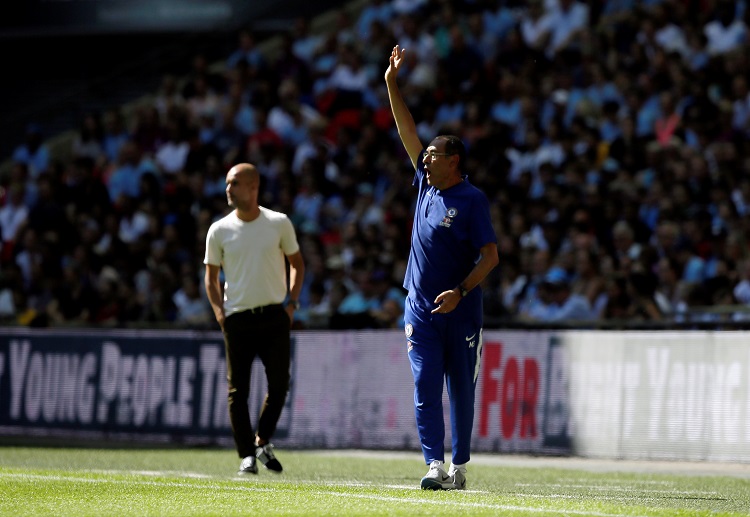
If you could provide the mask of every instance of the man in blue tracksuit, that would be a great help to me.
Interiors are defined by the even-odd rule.
[[[470,445],[474,414],[474,396],[482,345],[482,293],[478,285],[498,263],[497,240],[491,224],[488,199],[462,175],[466,150],[458,136],[439,135],[424,149],[419,139],[414,121],[397,86],[397,77],[405,52],[397,45],[393,49],[385,76],[392,111],[400,137],[415,169],[414,184],[419,190],[412,232],[411,249],[404,284],[408,292],[405,314],[405,329],[408,353],[415,384],[415,411],[419,436],[425,460],[430,467],[421,484],[423,489],[464,489],[466,484],[466,464],[470,458]],[[444,428],[442,398],[444,376],[446,381],[451,406],[452,462],[448,472],[444,468]]]

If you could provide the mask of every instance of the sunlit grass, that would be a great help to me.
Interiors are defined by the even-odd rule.
[[[238,459],[232,450],[47,448],[5,447],[0,448],[0,515],[90,516],[281,515],[341,516],[362,515],[469,515],[538,516],[549,515],[652,516],[750,515],[750,480],[719,476],[694,476],[617,472],[602,473],[545,467],[536,468],[492,465],[492,461],[470,463],[467,491],[431,492],[419,490],[419,480],[426,471],[419,454],[360,454],[343,451],[276,451],[286,470],[280,476],[262,468],[258,476],[237,476]]]

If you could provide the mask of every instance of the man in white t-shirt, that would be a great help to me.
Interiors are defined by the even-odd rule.
[[[282,472],[282,467],[274,454],[270,439],[274,433],[284,405],[290,382],[290,330],[303,282],[305,266],[292,223],[286,215],[258,205],[260,175],[254,165],[243,163],[232,167],[225,178],[228,204],[235,208],[230,214],[212,224],[207,233],[205,260],[206,267],[205,282],[207,296],[224,335],[229,390],[228,401],[230,420],[237,451],[242,460],[239,474],[258,474],[256,459],[271,471]],[[257,355],[262,361],[268,381],[268,391],[259,416],[257,431],[253,432],[248,406],[248,400],[252,362]],[[223,296],[220,281],[220,269],[224,274]],[[287,291],[287,260],[289,264],[289,287]]]

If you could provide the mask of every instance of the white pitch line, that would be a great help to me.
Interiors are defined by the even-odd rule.
[[[197,479],[212,479],[212,476],[204,474],[191,472],[175,471],[127,471],[128,474],[148,476],[156,477],[167,476],[177,476],[190,478]]]
[[[421,490],[421,488],[414,485],[400,485],[390,484],[386,485],[362,482],[349,482],[343,483],[331,482],[327,482],[323,481],[321,483],[327,486],[335,486],[358,487],[371,488],[376,487],[392,489],[403,490]]]
[[[429,504],[443,508],[448,507],[478,508],[508,511],[524,511],[533,513],[544,514],[584,515],[598,517],[648,517],[628,514],[596,512],[581,510],[571,510],[540,508],[514,505],[444,500],[402,498],[393,496],[385,496],[362,494],[355,494],[344,492],[315,490],[316,495],[334,495],[347,498],[371,500],[404,504],[416,504],[420,505]],[[0,478],[16,478],[30,480],[46,480],[50,481],[113,484],[121,484],[199,489],[214,489],[230,491],[257,492],[267,492],[294,491],[281,487],[270,488],[247,486],[232,486],[209,484],[200,484],[184,482],[98,479],[49,475],[14,473],[0,473]]]
[[[548,494],[539,494],[517,493],[512,495],[516,497],[523,498],[550,499],[580,499],[580,496],[578,496],[567,494],[558,494],[554,493]],[[597,496],[597,500],[608,501],[624,501],[630,498],[624,495],[618,496],[601,495],[603,496]]]
[[[356,494],[333,492],[327,492],[325,493],[346,497],[392,502],[418,504],[434,504],[442,507],[449,506],[456,506],[461,507],[491,509],[507,511],[522,511],[545,514],[584,515],[600,517],[646,517],[644,516],[634,516],[630,514],[617,514],[577,510],[570,510],[539,508],[511,505],[455,501],[446,501],[442,500],[438,501],[422,499],[405,499],[392,496],[382,496],[362,494]]]
[[[175,476],[199,479],[211,479],[216,477],[207,474],[177,470],[156,471],[150,470],[127,470],[105,469],[81,469],[81,471],[94,474],[117,475],[139,475],[155,477],[166,476]]]
[[[16,478],[32,480],[44,480],[64,482],[76,482],[96,484],[131,484],[147,486],[162,486],[179,488],[208,489],[221,489],[231,491],[276,491],[282,489],[276,488],[255,487],[243,486],[228,486],[209,484],[199,484],[183,482],[163,481],[125,480],[87,478],[50,475],[24,474],[22,473],[0,473],[0,478]]]
[[[659,494],[703,495],[720,495],[717,491],[695,491],[644,489],[640,489],[636,490],[630,487],[616,486],[605,486],[582,484],[562,484],[524,483],[516,483],[516,487],[534,488],[532,487],[544,488],[552,487],[557,488],[586,489],[602,491],[640,492]]]
[[[642,485],[641,484],[649,485],[647,484],[657,485],[674,486],[676,483],[672,481],[656,480],[633,480],[632,484]],[[618,484],[622,482],[622,481],[615,479],[604,479],[606,480],[601,480],[602,484]],[[590,482],[592,478],[570,478],[571,481],[582,483]]]

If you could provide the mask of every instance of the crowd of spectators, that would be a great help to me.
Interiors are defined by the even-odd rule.
[[[401,87],[425,144],[441,132],[460,135],[469,150],[464,172],[489,196],[502,264],[484,282],[486,323],[493,326],[522,321],[653,320],[683,318],[695,307],[750,305],[750,60],[746,1],[719,0],[464,0],[370,0],[360,12],[337,11],[334,28],[313,35],[308,19],[298,19],[269,52],[248,28],[236,34],[237,48],[216,68],[198,51],[188,77],[166,76],[152,99],[137,105],[128,118],[118,109],[84,116],[67,160],[50,157],[40,128],[32,124],[13,155],[12,171],[2,179],[0,318],[13,324],[34,325],[215,327],[202,284],[205,235],[210,223],[227,213],[224,178],[233,163],[252,161],[262,173],[261,205],[287,213],[296,226],[307,269],[299,328],[399,328],[402,324],[404,290],[401,286],[408,250],[414,194],[411,165],[395,133],[383,78],[394,43],[408,49]]]

